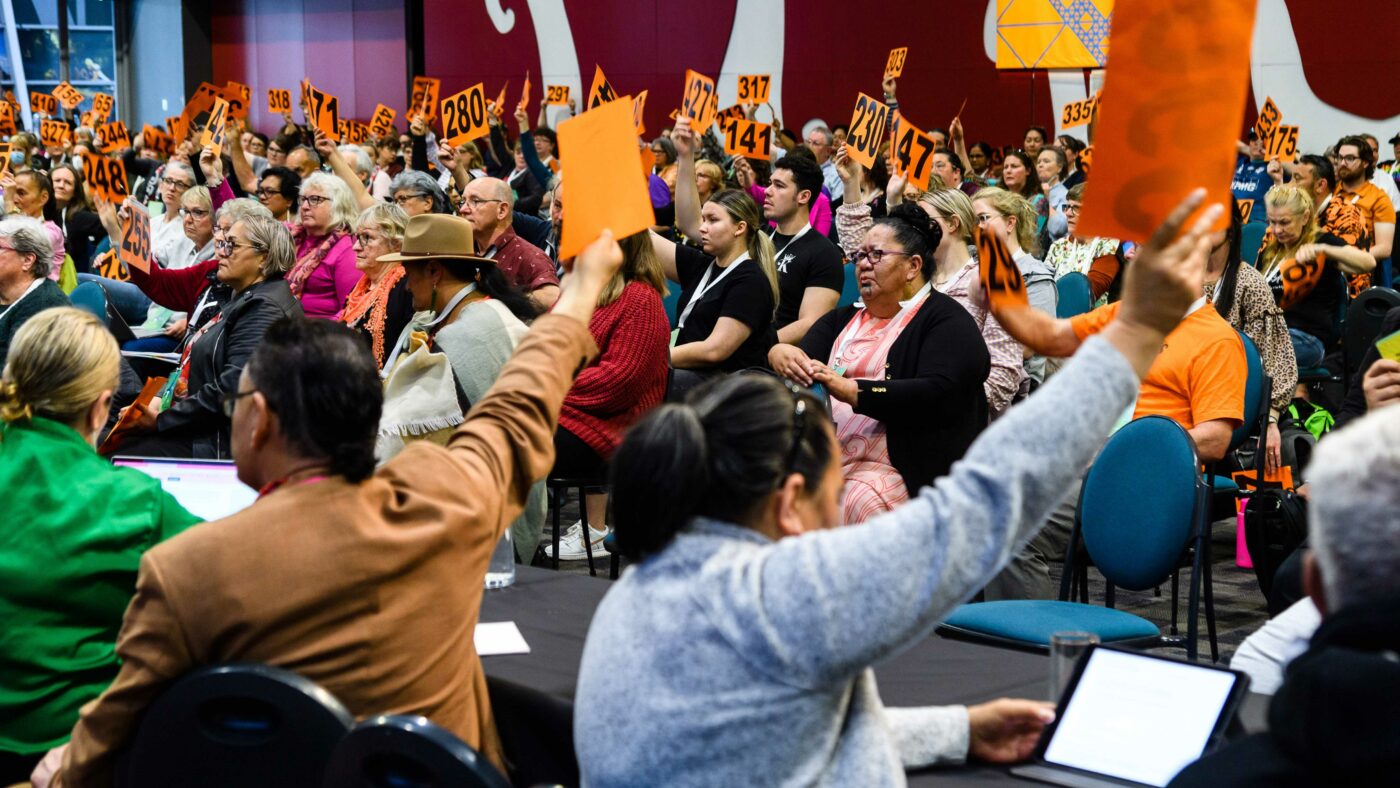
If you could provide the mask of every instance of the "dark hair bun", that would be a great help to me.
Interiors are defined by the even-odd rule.
[[[906,242],[906,247],[913,253],[926,257],[938,247],[942,239],[942,230],[923,209],[910,202],[903,202],[889,210],[887,219],[905,225],[917,236],[921,243],[914,246],[923,246],[923,249],[911,248]]]

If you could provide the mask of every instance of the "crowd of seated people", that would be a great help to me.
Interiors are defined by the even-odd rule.
[[[328,689],[355,714],[422,713],[507,769],[472,640],[489,555],[508,532],[520,564],[621,554],[631,566],[599,607],[584,652],[577,695],[579,765],[588,784],[613,785],[666,774],[685,784],[714,747],[734,754],[703,779],[742,783],[766,773],[806,774],[826,784],[897,784],[900,770],[944,763],[1023,760],[1054,710],[1029,699],[960,707],[884,709],[869,667],[914,642],[964,600],[1055,599],[1085,471],[1115,424],[1155,414],[1184,427],[1203,466],[1229,465],[1247,409],[1247,337],[1272,384],[1260,445],[1270,474],[1286,464],[1278,422],[1294,398],[1316,396],[1298,373],[1337,361],[1342,338],[1337,317],[1352,296],[1380,283],[1394,237],[1394,213],[1371,140],[1354,136],[1296,163],[1264,162],[1256,140],[1240,158],[1257,203],[1214,206],[1186,225],[1203,200],[1193,194],[1150,240],[1079,235],[1086,192],[1080,142],[1034,127],[996,163],[988,143],[967,144],[961,118],[937,134],[929,188],[914,188],[886,143],[866,169],[826,124],[789,136],[768,160],[724,156],[714,129],[696,130],[686,116],[650,142],[652,227],[560,258],[566,164],[543,111],[534,125],[520,106],[516,134],[496,115],[484,140],[450,146],[416,118],[403,136],[344,146],[290,121],[266,138],[235,120],[222,153],[197,143],[197,127],[168,156],[136,149],[97,154],[90,133],[47,153],[23,132],[0,184],[8,213],[0,228],[0,475],[18,493],[12,510],[40,509],[64,567],[21,592],[0,586],[15,670],[0,682],[0,781],[24,779],[42,758],[38,785],[103,782],[146,707],[175,679],[201,665],[240,661],[290,667]],[[1336,649],[1358,648],[1356,628],[1388,620],[1371,602],[1393,591],[1359,577],[1344,524],[1356,514],[1320,505],[1314,525],[1315,563],[1295,557],[1308,594],[1242,652],[1287,691],[1280,665],[1297,653],[1327,688]],[[110,465],[103,455],[233,460],[258,502],[230,518],[202,524],[145,477]],[[1386,436],[1400,397],[1400,365],[1371,350],[1354,371],[1338,416]],[[1313,500],[1365,496],[1329,471],[1347,450],[1385,464],[1384,448],[1360,426],[1323,439],[1304,492]],[[1028,308],[995,303],[982,288],[979,242],[999,244],[1019,270]],[[543,538],[549,478],[589,481],[581,516],[555,545]],[[130,202],[117,205],[90,194],[74,155],[133,161]],[[118,347],[108,316],[72,310],[59,277],[67,267],[139,335]],[[150,258],[136,265],[112,248],[140,205],[150,211]],[[1278,737],[1214,757],[1281,769],[1299,757]],[[0,540],[0,575],[16,578],[47,560],[29,542]],[[1060,319],[1057,282],[1073,272],[1088,279],[1091,310]],[[142,387],[130,361],[154,355],[167,366],[154,398],[120,409]],[[74,472],[85,480],[75,495],[55,494]],[[104,571],[100,595],[75,591]]]

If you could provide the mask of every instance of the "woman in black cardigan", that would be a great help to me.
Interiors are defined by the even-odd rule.
[[[843,522],[854,523],[891,509],[947,471],[961,457],[988,420],[982,386],[990,368],[989,352],[973,319],[956,301],[930,289],[924,267],[941,239],[941,229],[915,206],[902,204],[868,231],[855,258],[862,303],[829,312],[814,324],[799,346],[777,344],[768,355],[774,370],[805,385],[820,384],[828,391],[843,455]]]

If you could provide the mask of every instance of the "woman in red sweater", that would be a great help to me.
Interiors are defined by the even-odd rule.
[[[589,327],[600,351],[597,360],[579,373],[563,404],[555,439],[556,462],[551,475],[575,478],[604,478],[607,464],[627,428],[664,399],[668,370],[670,328],[662,300],[666,281],[646,231],[621,239],[625,263],[602,293]],[[606,494],[587,495],[590,537],[594,557],[608,555],[602,544],[605,533]],[[581,520],[560,537],[560,560],[586,559]],[[572,260],[562,261],[566,273],[572,269]],[[545,553],[552,557],[552,545],[545,546]]]

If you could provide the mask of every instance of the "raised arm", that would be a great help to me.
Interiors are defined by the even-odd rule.
[[[363,210],[379,202],[368,191],[353,169],[340,153],[335,143],[327,137],[317,128],[314,132],[314,147],[325,162],[329,164],[334,174],[347,185],[359,209]]]
[[[229,149],[233,172],[244,193],[251,195],[256,193],[258,180],[246,155],[241,146],[241,132],[246,126],[246,122],[235,122],[226,138]]]
[[[690,126],[690,118],[680,116],[677,120],[671,139],[675,146],[678,158],[678,166],[675,190],[676,224],[683,234],[690,238],[697,238],[699,234],[701,209],[694,158],[695,154],[696,138]]]
[[[539,158],[538,153],[535,149],[533,133],[528,124],[528,119],[524,110],[518,108],[515,115],[520,133],[521,152],[527,167],[543,189],[548,190],[552,182],[553,174],[549,169]]]

